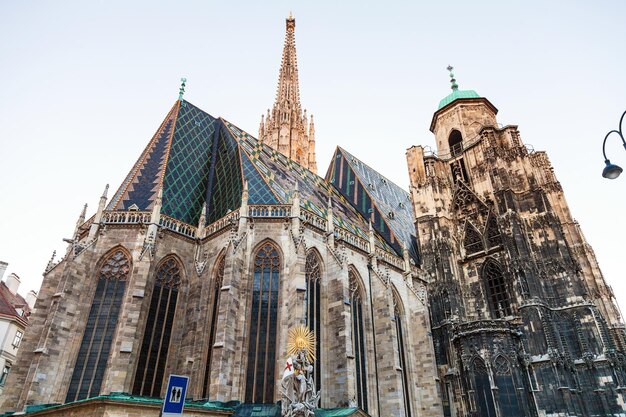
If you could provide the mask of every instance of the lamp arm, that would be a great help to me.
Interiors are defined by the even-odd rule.
[[[616,133],[621,137],[625,147],[626,149],[626,141],[624,141],[624,139],[622,135],[619,131],[615,130],[612,130],[608,132],[604,139],[602,147],[603,154],[605,161],[605,162],[609,160],[608,159],[606,155],[605,148],[606,142],[608,138],[612,133]]]
[[[619,134],[621,138],[625,149],[626,149],[626,141],[623,135],[622,130],[622,124],[626,115],[626,111],[625,110],[620,119],[619,126],[619,130],[618,134]]]

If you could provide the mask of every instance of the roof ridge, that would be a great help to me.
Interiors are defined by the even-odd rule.
[[[347,150],[339,146],[337,146],[337,147],[348,155],[356,159],[362,164],[364,165],[371,170],[375,172],[381,177],[386,180],[388,184],[391,184],[409,196],[409,192],[384,175],[379,171],[368,164],[364,162],[364,161],[357,157]],[[348,160],[348,163],[352,164],[352,161]]]

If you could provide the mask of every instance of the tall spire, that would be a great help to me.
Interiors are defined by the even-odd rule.
[[[303,114],[300,98],[295,40],[295,19],[291,13],[286,19],[286,32],[275,100],[271,111],[264,117],[262,116],[259,132],[259,140],[277,150],[306,168],[316,172],[316,166],[314,150],[314,138],[310,137],[309,123],[306,113]]]

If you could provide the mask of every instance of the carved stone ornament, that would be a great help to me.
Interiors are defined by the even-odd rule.
[[[282,417],[314,417],[320,398],[320,391],[316,391],[316,387],[313,375],[313,363],[315,359],[315,335],[305,326],[299,326],[290,330],[287,348],[289,357],[286,362],[281,384],[282,398]]]

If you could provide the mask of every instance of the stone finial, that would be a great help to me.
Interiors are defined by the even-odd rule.
[[[370,252],[371,254],[375,253],[375,242],[376,244],[375,234],[372,222],[373,221],[369,220],[368,235],[370,247]]]
[[[205,237],[204,230],[205,232],[206,222],[206,214],[208,211],[208,204],[205,202],[203,205],[199,219],[196,232],[196,237],[201,239]]]
[[[45,269],[44,273],[45,273],[51,270],[54,266],[55,265],[54,262],[56,255],[56,250],[54,250],[50,259]]]
[[[402,253],[403,257],[404,269],[405,274],[406,274],[410,273],[410,261],[409,252],[407,247],[405,243],[402,246]]]
[[[76,223],[73,238],[74,238],[74,242],[77,242],[79,233],[80,226],[84,224],[86,216],[87,207],[88,207],[87,203],[85,203],[83,208]]]
[[[326,228],[327,242],[330,247],[334,249],[334,242],[335,244],[334,237],[334,215],[331,196],[329,194],[328,198],[327,209],[326,224]]]
[[[86,212],[89,204],[85,203],[82,210],[80,215],[79,218],[79,222],[84,223],[86,216]]]
[[[249,190],[248,181],[246,180],[244,180],[243,188],[242,192],[241,203],[242,207],[245,203],[246,207],[248,205],[249,197]]]
[[[89,233],[89,240],[94,239],[98,230],[106,204],[107,200],[107,196],[109,187],[109,184],[106,184],[105,188],[99,202],[98,208],[92,224],[91,225]]]

